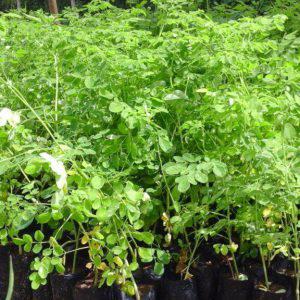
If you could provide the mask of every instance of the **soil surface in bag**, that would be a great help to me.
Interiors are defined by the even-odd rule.
[[[218,281],[217,275],[218,267],[214,265],[210,262],[202,262],[194,266],[192,272],[194,281],[195,281],[197,286],[198,294],[199,299],[204,300],[209,300],[214,299],[215,293],[216,295],[217,279]]]
[[[249,263],[251,264],[247,265],[247,273],[249,280],[251,280],[256,284],[261,281],[264,280],[264,271],[262,267],[262,266],[257,263]]]
[[[179,280],[167,278],[163,278],[161,282],[161,283],[157,299],[162,300],[199,300],[198,296],[197,287],[195,281],[191,279],[183,280]]]
[[[45,285],[40,286],[38,290],[33,290],[32,295],[33,293],[33,300],[52,300],[52,292],[50,282],[46,282],[48,283]]]
[[[83,278],[83,274],[81,273],[77,273],[73,274],[68,274],[64,275],[60,274],[52,274],[50,277],[51,279],[51,283],[53,300],[72,300],[73,298],[73,291],[76,283]]]
[[[31,300],[32,298],[32,293],[31,284],[29,278],[31,272],[30,269],[30,264],[32,260],[32,256],[31,255],[26,253],[20,254],[18,253],[18,249],[13,247],[14,248],[10,248],[10,253],[12,257],[14,274],[14,281],[13,300]]]
[[[137,282],[143,284],[157,284],[160,282],[161,278],[161,276],[155,274],[154,269],[153,271],[153,266],[149,265],[150,266],[144,266],[144,267],[139,269],[134,273],[134,277]]]
[[[250,300],[251,298],[252,291],[253,285],[251,281],[249,280],[236,280],[232,278],[230,274],[224,273],[220,273],[219,277],[219,281],[217,295],[217,300]]]
[[[161,299],[157,297],[157,289],[155,285],[153,284],[139,284],[138,287],[140,298],[142,300],[152,300]],[[118,290],[117,293],[116,300],[134,300],[137,298],[134,296],[129,296],[120,290]]]
[[[284,258],[277,258],[271,265],[272,277],[274,278],[274,282],[286,287],[288,289],[287,294],[288,292],[288,300],[291,300],[296,299],[296,275],[294,269],[293,262],[288,260]]]
[[[8,247],[4,246],[0,246],[0,299],[5,299],[6,293],[7,293],[9,277],[9,256]]]
[[[114,294],[114,289],[115,288],[111,287],[104,286],[100,288],[94,287],[94,281],[92,277],[89,277],[84,280],[81,281],[76,284],[74,289],[73,296],[74,300],[113,300],[115,299]]]
[[[257,286],[254,287],[253,295],[252,299],[255,300],[284,300],[293,299],[290,292],[284,287],[280,285],[276,284],[271,284],[269,292]]]

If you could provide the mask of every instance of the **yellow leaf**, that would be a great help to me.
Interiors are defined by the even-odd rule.
[[[104,271],[107,267],[106,263],[105,262],[101,262],[99,266],[98,265],[98,269]]]
[[[268,251],[269,249],[270,251],[273,250],[273,244],[269,242],[267,244]]]
[[[120,267],[124,266],[123,265],[123,262],[119,256],[115,256],[113,259],[114,263],[118,265]]]
[[[84,235],[81,240],[81,243],[84,245],[88,243],[89,239],[88,235]]]
[[[88,269],[92,269],[93,265],[92,262],[90,262],[86,264],[86,268]]]
[[[269,208],[265,208],[263,211],[263,217],[266,218],[270,216],[272,209],[271,207],[267,207]]]

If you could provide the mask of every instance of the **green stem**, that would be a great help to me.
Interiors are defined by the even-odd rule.
[[[130,276],[135,292],[135,294],[136,300],[141,300],[140,294],[138,288],[138,287],[135,280],[133,275],[131,271]],[[126,258],[125,260],[125,264],[128,268],[129,264],[127,260]]]
[[[239,279],[239,273],[237,264],[234,253],[232,251],[232,255],[234,270],[236,279]]]
[[[2,80],[15,95],[35,116],[39,121],[45,129],[56,144],[58,144],[54,136],[48,126],[41,118],[34,109],[25,98],[18,89],[10,84],[8,84],[1,78]]]
[[[259,250],[262,262],[264,274],[265,281],[265,285],[267,289],[268,291],[270,287],[269,283],[268,274],[265,261],[262,250],[261,246],[259,244]]]
[[[10,254],[9,261],[9,284],[7,294],[5,300],[11,300],[13,295],[14,285],[14,273],[12,260],[12,256]]]
[[[74,275],[76,268],[77,256],[78,252],[79,240],[80,232],[80,228],[78,228],[77,232],[76,230],[76,226],[74,222],[73,223],[74,229],[76,233],[76,237],[74,238],[76,239],[75,250],[73,257],[72,272]]]
[[[294,226],[292,226],[293,230],[294,234],[293,232],[295,243],[295,248],[298,249],[299,249],[298,234],[297,228],[298,224],[298,212],[297,208],[295,204],[293,204],[293,208],[292,212],[293,216],[293,220]],[[296,254],[296,261],[295,265],[296,265],[295,271],[296,279],[296,288],[295,292],[296,296],[296,300],[300,300],[300,294],[299,290],[300,286],[300,266],[299,255],[297,251]]]
[[[227,232],[229,240],[229,244],[232,245],[231,229],[230,224],[230,206],[228,202],[227,209],[227,221],[228,223]],[[234,279],[239,279],[239,273],[237,264],[234,253],[233,251],[230,251],[233,260],[234,274],[236,278]],[[227,197],[226,198],[227,200]]]
[[[187,279],[188,273],[189,275],[189,270],[193,261],[196,251],[198,248],[200,240],[200,235],[201,237],[200,233],[196,238],[196,242],[192,252],[187,266],[186,271],[185,279]]]
[[[208,12],[210,9],[209,0],[206,0],[206,8]]]
[[[58,130],[58,105],[59,87],[59,81],[58,64],[58,59],[57,55],[54,55],[54,63],[56,79],[55,88],[55,108],[54,106],[55,112],[55,119],[56,133]]]
[[[163,170],[163,166],[160,151],[159,146],[157,147],[158,151],[158,156],[160,164],[160,166],[162,174],[167,190],[167,194],[166,201],[167,199],[166,207],[166,211],[169,215],[170,203],[170,197],[175,210],[176,210],[176,206],[175,201],[172,195],[171,190],[167,181],[165,174]]]
[[[96,266],[94,269],[95,276],[94,277],[94,287],[97,287],[98,279],[98,270]]]

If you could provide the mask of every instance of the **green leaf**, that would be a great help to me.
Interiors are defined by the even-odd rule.
[[[29,244],[25,244],[24,247],[24,251],[28,253],[31,251],[32,247],[32,243],[27,243]]]
[[[52,257],[51,260],[51,264],[55,266],[56,265],[60,264],[62,261],[62,259],[58,257]]]
[[[121,258],[119,256],[115,256],[113,259],[113,261],[117,266],[122,267],[123,266],[123,262]]]
[[[178,183],[178,191],[182,193],[184,193],[189,190],[190,186],[190,183],[187,176],[183,175],[185,176],[181,176],[177,178],[176,178],[175,182]]]
[[[94,210],[98,210],[102,205],[102,200],[99,198],[95,199],[94,199],[92,203],[92,207]]]
[[[174,92],[166,95],[164,99],[164,100],[169,101],[171,101],[183,99],[187,99],[187,97],[185,93],[180,90],[175,90]]]
[[[169,264],[170,260],[171,259],[170,254],[165,251],[161,250],[158,249],[157,252],[157,256],[158,260],[164,264]]]
[[[218,177],[224,177],[227,173],[227,168],[225,164],[221,162],[216,162],[218,161],[214,162],[213,169],[214,174]]]
[[[226,256],[228,253],[228,247],[227,246],[223,244],[220,249],[222,255]]]
[[[292,124],[288,123],[287,122],[284,126],[284,133],[283,131],[284,136],[287,140],[291,140],[296,137],[297,133],[296,130]]]
[[[32,281],[31,283],[31,287],[33,290],[37,290],[40,286],[40,283],[37,281]]]
[[[0,162],[0,175],[2,175],[6,172],[10,170],[14,166],[11,162],[7,161],[5,162]]]
[[[116,243],[118,240],[118,236],[115,234],[112,234],[108,235],[106,239],[107,243],[111,245],[116,244]]]
[[[36,241],[40,242],[44,240],[44,233],[43,235],[42,231],[38,230],[36,231],[35,232],[34,237]]]
[[[141,229],[144,225],[144,221],[140,219],[136,221],[133,225],[134,229],[137,230]]]
[[[161,276],[164,272],[164,264],[160,262],[156,262],[154,266],[154,270],[155,274]]]
[[[220,244],[214,244],[213,247],[217,255],[218,254],[220,253]]]
[[[94,79],[90,76],[89,76],[87,77],[86,77],[84,82],[86,87],[86,88],[90,89],[94,88],[95,84],[95,83]]]
[[[51,218],[51,213],[49,212],[46,212],[42,213],[36,217],[37,222],[41,224],[44,224],[49,222]]]
[[[41,171],[42,167],[42,163],[38,161],[33,160],[29,162],[28,163],[24,170],[26,174],[31,175],[36,175]]]
[[[162,150],[167,153],[168,152],[172,149],[173,145],[169,139],[167,135],[160,134],[158,138],[159,142],[159,145]]]
[[[98,209],[96,213],[96,216],[98,220],[102,222],[106,221],[109,217],[108,210],[106,210],[106,209],[102,207]]]
[[[20,246],[24,245],[24,243],[23,239],[19,238],[13,238],[13,242],[15,245]]]
[[[35,244],[32,250],[33,252],[33,253],[37,254],[41,252],[42,248],[42,244],[38,243],[39,244]]]
[[[140,257],[143,262],[151,262],[153,260],[154,250],[155,249],[147,248],[140,247],[139,249],[138,247],[138,252]]]
[[[97,189],[101,189],[105,183],[105,179],[99,176],[94,176],[91,181],[91,184],[93,188]]]
[[[61,274],[63,274],[65,271],[65,267],[61,264],[63,263],[58,263],[60,264],[56,264],[55,267],[56,271]]]
[[[208,182],[208,176],[204,173],[198,170],[195,173],[195,179],[199,182],[204,184]]]
[[[171,164],[166,167],[165,170],[168,175],[175,175],[179,174],[186,169],[186,166],[184,164],[180,164],[178,163],[176,164]]]
[[[144,194],[140,191],[135,191],[135,190],[130,188],[126,188],[125,193],[129,200],[134,201],[132,202],[136,202],[142,199],[143,195]],[[134,211],[136,211],[136,208],[134,208]]]
[[[116,101],[114,101],[110,103],[109,107],[109,111],[113,112],[114,113],[118,113],[122,112],[124,108],[124,104],[122,102]]]
[[[38,275],[42,278],[44,279],[47,278],[48,274],[48,269],[47,265],[46,265],[43,263],[42,263],[39,268],[38,271]]]
[[[107,279],[107,284],[108,286],[112,286],[112,285],[115,281],[117,277],[117,275],[113,273],[109,273],[111,274],[108,274]]]
[[[32,243],[33,241],[32,237],[28,234],[24,234],[23,237],[24,244],[25,243]]]
[[[135,238],[139,241],[142,241],[149,245],[151,245],[154,241],[154,237],[152,233],[150,232],[133,232],[132,234],[134,238]]]
[[[134,271],[138,269],[139,265],[137,262],[132,262],[129,266],[131,271]]]
[[[57,246],[56,244],[53,248],[53,254],[56,256],[60,256],[64,254],[64,249],[61,247],[63,246],[61,246],[57,244]]]
[[[198,160],[198,158],[194,155],[190,153],[184,153],[182,157],[184,160],[191,163],[199,161]]]
[[[152,233],[150,232],[144,232],[142,233],[143,239],[143,240],[146,244],[151,245],[154,241],[154,237]]]

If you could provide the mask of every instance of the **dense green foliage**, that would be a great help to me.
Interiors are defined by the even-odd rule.
[[[297,0],[217,0],[188,0],[187,3],[195,9],[201,9],[211,16],[215,19],[226,21],[243,17],[255,17],[263,15],[269,15],[284,14],[289,17],[286,26],[286,30],[289,31],[299,30],[300,8],[300,2]],[[121,8],[146,7],[156,10],[157,6],[153,3],[156,1],[144,0],[107,0],[103,1]],[[29,11],[41,9],[45,11],[49,11],[49,6],[46,0],[19,0],[21,7],[27,11]],[[17,6],[17,0],[3,0],[0,4],[0,10],[4,10],[15,9]],[[59,12],[60,11],[71,6],[71,0],[56,0]],[[74,0],[78,9],[89,3],[96,3],[100,1],[96,0],[90,1],[88,0]]]
[[[30,15],[7,13],[0,17],[1,107],[9,107],[0,113],[0,240],[3,245],[12,241],[28,252],[33,251],[36,255],[30,279],[34,288],[46,283],[46,278],[54,269],[63,273],[65,257],[88,249],[92,267],[103,272],[99,280],[110,285],[116,281],[130,294],[134,293],[131,273],[142,262],[155,262],[155,272],[162,274],[165,264],[179,256],[169,253],[169,245],[176,245],[188,253],[186,277],[197,250],[204,241],[216,236],[224,238],[213,247],[224,255],[255,257],[260,252],[263,258],[270,259],[280,253],[294,259],[299,273],[298,209],[300,178],[299,128],[300,112],[300,40],[295,33],[285,32],[286,17],[282,15],[247,18],[226,22],[216,22],[184,0],[154,1],[157,10],[138,8],[123,11],[103,2],[93,3],[79,13],[67,10],[58,21],[39,12]]]

